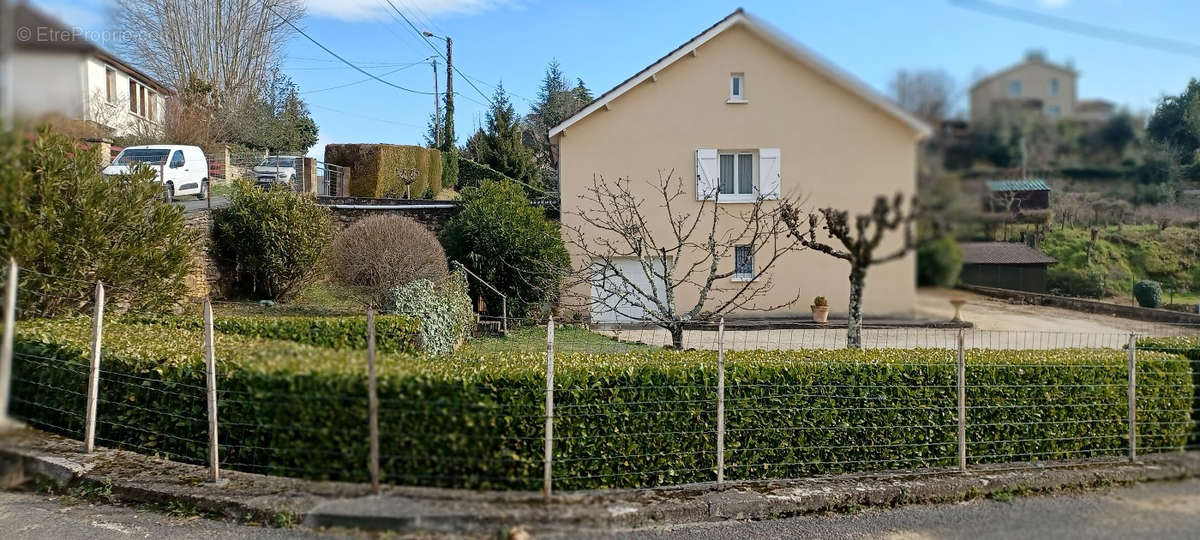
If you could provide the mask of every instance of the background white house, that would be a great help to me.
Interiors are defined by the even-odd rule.
[[[12,7],[13,43],[11,60],[13,112],[17,119],[34,121],[53,116],[92,122],[107,129],[107,135],[118,136],[138,133],[147,134],[161,134],[167,96],[171,93],[166,86],[87,39],[78,28],[72,28],[22,1]]]

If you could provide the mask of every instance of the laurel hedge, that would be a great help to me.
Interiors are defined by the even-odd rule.
[[[734,351],[726,356],[726,479],[796,477],[827,473],[947,466],[955,464],[955,373],[952,350]],[[524,353],[489,356],[424,357],[384,354],[378,359],[383,480],[397,484],[533,490],[541,487],[545,385],[544,354]],[[714,480],[716,361],[713,352],[650,350],[614,355],[563,354],[556,357],[554,480],[557,489],[635,487]],[[367,411],[363,353],[227,334],[217,334],[221,461],[226,468],[317,479],[366,480]],[[1040,460],[1123,455],[1127,444],[1125,352],[1112,350],[999,351],[968,351],[968,451],[972,463]],[[98,426],[98,444],[132,449],[202,464],[207,458],[201,333],[177,326],[106,324]],[[18,331],[13,413],[38,427],[79,437],[90,329],[86,319],[21,322]],[[1193,398],[1188,361],[1176,355],[1143,351],[1139,356],[1139,446],[1144,452],[1182,448],[1191,427],[1187,411]]]
[[[320,347],[339,349],[366,349],[366,316],[350,317],[326,317],[298,316],[276,317],[254,316],[222,316],[213,319],[214,332],[295,342]],[[415,353],[423,350],[421,320],[405,315],[378,315],[376,319],[376,347],[378,351],[396,353]],[[200,331],[203,327],[203,319],[194,316],[152,315],[131,315],[120,320],[127,324],[156,324]]]
[[[1191,361],[1194,393],[1194,399],[1191,406],[1191,416],[1194,423],[1194,428],[1189,438],[1188,445],[1193,448],[1200,444],[1200,337],[1190,337],[1181,336],[1175,337],[1139,338],[1136,342],[1140,359],[1141,351],[1156,351],[1182,355]]]

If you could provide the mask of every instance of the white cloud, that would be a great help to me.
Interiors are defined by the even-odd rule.
[[[1050,8],[1059,8],[1064,7],[1069,4],[1072,0],[1038,0],[1039,5],[1043,7]]]
[[[392,0],[393,4],[411,18],[431,17],[450,14],[476,14],[509,3],[507,0]],[[384,0],[306,0],[309,13],[313,15],[353,21],[388,17],[388,13],[394,13]]]

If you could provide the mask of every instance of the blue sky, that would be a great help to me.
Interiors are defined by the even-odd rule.
[[[742,6],[883,93],[897,69],[940,68],[951,74],[963,91],[976,76],[1018,62],[1028,48],[1042,49],[1053,62],[1072,60],[1080,71],[1079,98],[1107,98],[1136,111],[1150,111],[1161,94],[1181,92],[1190,77],[1200,77],[1200,58],[1132,46],[1011,21],[960,7],[946,0],[818,0],[798,1],[743,1]],[[521,113],[527,112],[548,61],[557,57],[568,77],[581,77],[596,95],[614,86],[737,8],[740,4],[705,0],[674,2],[647,0],[584,1],[578,0],[392,0],[419,28],[454,37],[454,62],[487,95],[501,79]],[[320,130],[320,141],[310,154],[320,157],[326,142],[378,142],[419,145],[434,97],[403,92],[372,80],[343,88],[304,94]],[[309,12],[302,29],[329,48],[379,75],[435,54],[382,0],[308,0]],[[996,0],[996,3],[1143,34],[1200,43],[1194,24],[1200,17],[1200,2],[1181,0]],[[305,93],[365,79],[299,35],[288,44],[284,69]],[[37,0],[33,1],[71,24],[92,31],[110,30],[103,0]],[[486,100],[460,77],[456,77],[456,127],[460,143],[483,121]],[[432,72],[428,64],[417,64],[383,77],[395,84],[427,92],[432,90]],[[444,65],[438,88],[444,92]]]

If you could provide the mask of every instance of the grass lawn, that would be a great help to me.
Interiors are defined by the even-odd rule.
[[[544,326],[532,326],[513,329],[504,337],[484,337],[470,340],[458,351],[457,355],[483,355],[513,352],[544,352],[546,348],[546,332]],[[555,328],[555,352],[619,353],[642,350],[654,350],[658,348],[643,344],[617,340],[611,337],[594,332],[580,326],[564,326]]]
[[[283,302],[276,302],[272,305],[264,305],[254,299],[236,299],[225,301],[215,301],[213,305],[214,316],[243,316],[250,315],[273,316],[302,316],[365,315],[365,305],[352,288],[330,282],[318,282],[304,287],[293,297]]]

